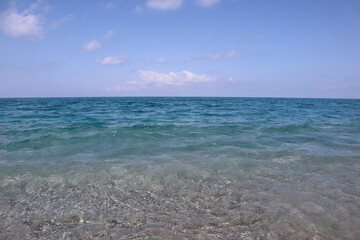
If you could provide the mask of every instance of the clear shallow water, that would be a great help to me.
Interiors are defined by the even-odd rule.
[[[50,99],[0,99],[0,239],[62,239],[114,238],[193,239],[357,239],[360,234],[360,100],[243,98],[54,98]]]

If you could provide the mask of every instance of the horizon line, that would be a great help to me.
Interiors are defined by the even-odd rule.
[[[51,96],[45,97],[47,96],[42,96],[36,97],[32,96],[30,97],[0,97],[0,99],[36,99],[38,98],[43,99],[64,98],[269,98],[290,99],[337,99],[342,100],[340,99],[349,100],[360,100],[360,96],[359,98],[343,97],[283,97],[261,96],[256,96],[258,97],[250,96]]]

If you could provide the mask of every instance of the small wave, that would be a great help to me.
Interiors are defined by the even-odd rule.
[[[181,126],[182,125],[174,123],[170,124],[163,124],[147,123],[143,123],[141,124],[135,124],[130,126],[129,128],[136,129],[168,129],[177,128]]]
[[[266,127],[263,128],[262,131],[267,133],[284,134],[294,134],[308,132],[316,132],[319,130],[315,128],[310,124],[308,123],[304,124],[292,124],[276,126]]]

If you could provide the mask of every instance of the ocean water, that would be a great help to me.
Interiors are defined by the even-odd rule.
[[[30,99],[0,99],[0,239],[359,239],[360,233],[360,100],[328,99],[225,98],[34,98]]]

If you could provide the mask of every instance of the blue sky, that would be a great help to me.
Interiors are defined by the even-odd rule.
[[[79,1],[34,0],[0,0],[0,97],[119,96],[228,96],[251,97],[307,97],[360,98],[360,0],[132,0]]]

